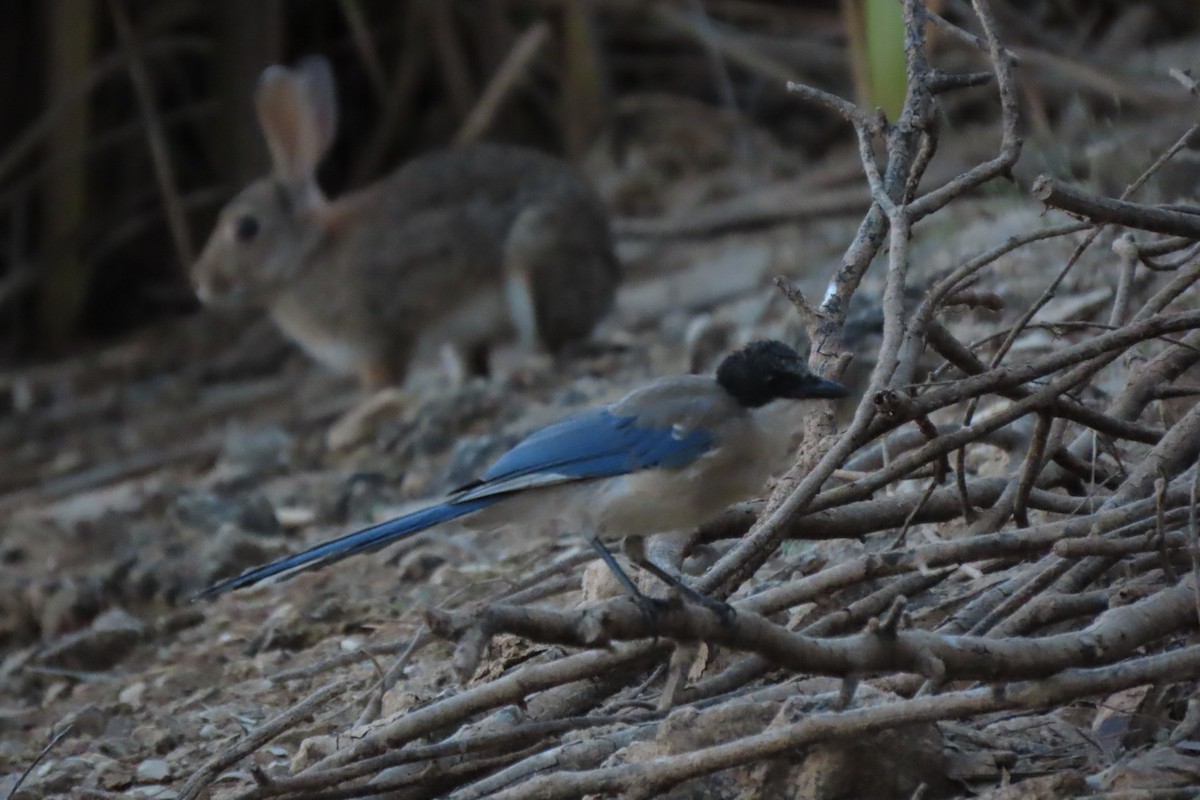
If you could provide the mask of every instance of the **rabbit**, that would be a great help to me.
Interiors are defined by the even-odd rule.
[[[271,155],[272,173],[245,188],[221,210],[216,226],[190,272],[200,302],[252,304],[265,307],[277,325],[317,360],[339,371],[354,373],[369,391],[400,383],[419,342],[450,343],[466,356],[473,371],[486,372],[487,346],[495,337],[515,333],[523,347],[543,346],[553,354],[586,337],[611,308],[621,275],[604,205],[590,185],[566,163],[548,155],[515,146],[481,145],[421,155],[372,185],[331,200],[319,188],[315,171],[336,135],[337,115],[333,72],[324,57],[306,57],[294,69],[274,64],[261,73],[255,95],[257,114]]]

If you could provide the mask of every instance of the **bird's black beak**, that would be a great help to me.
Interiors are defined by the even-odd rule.
[[[849,390],[840,383],[813,375],[809,375],[807,379],[798,388],[797,393],[793,395],[793,399],[835,399],[849,396]]]

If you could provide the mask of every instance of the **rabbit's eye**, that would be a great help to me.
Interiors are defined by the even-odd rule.
[[[252,241],[259,231],[260,227],[258,220],[252,216],[247,215],[236,218],[234,225],[235,237],[240,241],[247,242]]]

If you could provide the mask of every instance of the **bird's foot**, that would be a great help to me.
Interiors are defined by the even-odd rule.
[[[672,587],[681,594],[686,601],[703,607],[714,613],[723,625],[728,626],[732,624],[736,618],[737,614],[736,610],[728,603],[708,596],[680,581],[669,582]]]
[[[688,585],[682,580],[646,557],[640,547],[641,539],[633,540],[626,539],[626,552],[637,565],[650,572],[678,592],[685,600],[704,607],[716,614],[723,625],[731,625],[736,617],[736,610],[727,603],[707,596]],[[669,606],[668,601],[660,600],[645,595],[619,566],[610,552],[598,538],[592,538],[591,543],[619,581],[639,607],[648,622],[658,622]]]
[[[641,592],[630,595],[630,599],[637,605],[647,625],[656,629],[668,607],[667,601],[651,597]]]
[[[638,566],[650,572],[682,595],[685,600],[704,607],[716,614],[724,625],[730,625],[736,617],[736,610],[727,603],[710,597],[695,589],[678,577],[646,557],[640,546],[640,539],[631,548],[630,539],[626,539],[626,552]]]
[[[693,589],[691,595],[691,599],[716,614],[721,624],[727,627],[732,625],[736,619],[737,615],[736,609],[728,603],[708,596]]]

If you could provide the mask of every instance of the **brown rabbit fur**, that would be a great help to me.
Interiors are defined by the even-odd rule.
[[[317,359],[338,370],[355,372],[369,389],[400,382],[419,340],[450,343],[477,360],[496,337],[515,330],[526,347],[540,343],[552,352],[586,337],[611,307],[620,273],[603,204],[585,180],[566,164],[550,156],[517,147],[484,145],[423,155],[367,188],[330,201],[316,183],[316,169],[336,134],[336,100],[332,72],[324,58],[308,58],[293,69],[273,65],[263,72],[256,91],[257,113],[273,160],[273,174],[248,186],[226,205],[191,275],[203,302],[237,301],[266,307],[278,325]]]

